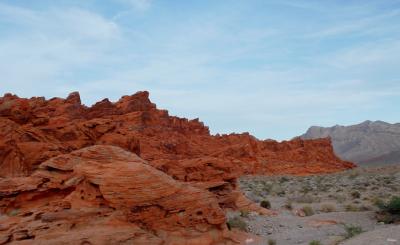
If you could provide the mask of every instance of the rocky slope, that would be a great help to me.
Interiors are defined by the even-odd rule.
[[[131,96],[124,96],[114,104],[106,99],[88,108],[81,104],[79,94],[74,92],[65,99],[55,98],[49,100],[39,97],[24,99],[8,93],[0,99],[0,243],[55,244],[63,243],[102,244],[217,244],[240,243],[243,236],[226,228],[225,210],[232,209],[254,210],[265,214],[269,212],[248,201],[237,188],[236,178],[244,174],[293,174],[300,175],[335,172],[354,167],[352,163],[343,161],[336,157],[328,139],[312,140],[297,139],[280,143],[273,141],[261,141],[248,134],[210,135],[208,128],[196,119],[190,120],[169,116],[167,111],[158,109],[148,98],[148,92],[139,92]]]
[[[349,161],[355,162],[361,165],[374,165],[395,164],[400,163],[400,124],[391,124],[380,121],[366,121],[360,124],[349,126],[337,126],[325,128],[313,126],[300,138],[307,139],[315,139],[329,137],[332,139],[333,146],[335,151],[340,157]]]

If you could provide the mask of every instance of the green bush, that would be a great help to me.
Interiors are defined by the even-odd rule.
[[[383,222],[387,224],[394,223],[396,223],[400,221],[400,197],[396,196],[395,196],[391,198],[389,202],[385,203],[379,203],[379,206],[378,206],[381,210],[382,211],[378,212],[376,217],[379,222]]]
[[[320,241],[314,240],[310,242],[309,245],[322,245]]]
[[[387,212],[389,212],[391,214],[400,214],[400,197],[398,196],[393,196],[390,201],[385,205],[386,207]]]
[[[345,236],[347,240],[348,239],[351,238],[363,232],[362,228],[360,226],[352,225],[346,225],[345,223],[344,228],[346,232]]]
[[[228,220],[227,223],[228,229],[230,230],[234,228],[236,228],[243,231],[247,232],[248,231],[247,227],[247,223],[240,218],[241,217],[236,216]]]
[[[277,240],[269,239],[268,241],[268,245],[276,245],[277,244],[276,241]]]
[[[271,204],[269,200],[263,200],[262,202],[261,200],[260,206],[264,208],[269,209],[271,208]]]

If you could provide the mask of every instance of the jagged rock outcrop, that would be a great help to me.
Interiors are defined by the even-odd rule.
[[[150,101],[148,92],[139,92],[131,96],[125,96],[113,103],[105,99],[90,107],[82,105],[79,94],[74,92],[65,99],[55,98],[48,100],[41,97],[24,99],[8,93],[0,99],[0,210],[3,215],[0,230],[0,244],[12,241],[17,244],[47,243],[52,244],[66,243],[89,244],[224,244],[240,242],[240,237],[226,228],[224,210],[229,209],[252,210],[266,214],[271,212],[252,203],[238,191],[236,181],[237,177],[246,174],[293,174],[300,175],[334,172],[354,167],[352,163],[343,161],[335,156],[329,139],[310,140],[296,139],[279,143],[275,141],[261,141],[248,134],[210,135],[208,128],[197,119],[189,120],[171,116],[164,110],[160,110]]]
[[[150,101],[148,92],[139,92],[131,96],[124,96],[114,104],[106,99],[90,107],[82,106],[78,92],[74,92],[65,99],[57,98],[46,100],[42,97],[36,97],[29,99],[23,99],[13,95],[7,94],[0,99],[0,156],[1,164],[0,177],[14,176],[28,176],[43,161],[55,156],[97,144],[106,144],[118,146],[135,153],[164,171],[168,172],[170,168],[176,168],[175,164],[187,165],[196,159],[206,165],[202,170],[206,168],[218,169],[226,179],[242,173],[259,173],[304,174],[324,172],[331,172],[352,167],[351,163],[342,161],[334,155],[329,140],[325,139],[315,140],[305,140],[297,139],[280,143],[273,141],[261,141],[246,133],[217,136],[211,136],[207,127],[197,119],[190,120],[169,116],[167,111],[157,109],[155,105]],[[174,176],[183,180],[183,176]]]
[[[337,125],[332,127],[327,128],[314,126],[309,129],[301,138],[306,139],[314,139],[330,137],[332,141],[335,152],[343,159],[357,163],[361,165],[369,165],[378,166],[388,164],[396,164],[400,163],[400,123],[392,124],[381,121],[366,121],[357,125],[347,126],[341,126]]]

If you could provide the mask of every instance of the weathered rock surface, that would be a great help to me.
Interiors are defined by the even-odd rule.
[[[280,143],[275,141],[261,141],[246,133],[211,136],[208,129],[198,119],[190,120],[169,116],[167,111],[158,109],[149,99],[149,92],[139,92],[131,96],[124,96],[114,104],[106,99],[88,108],[81,104],[79,94],[74,92],[65,99],[57,98],[46,100],[41,97],[26,99],[7,94],[0,99],[0,177],[28,176],[42,162],[52,157],[97,144],[115,145],[139,155],[151,164],[181,180],[218,179],[228,179],[243,173],[294,174],[305,174],[336,171],[353,167],[351,163],[343,161],[336,157],[328,139],[310,140],[297,139]]]
[[[74,92],[65,99],[55,98],[48,100],[41,98],[24,99],[8,93],[0,99],[0,208],[1,214],[0,243],[77,244],[217,244],[241,243],[246,236],[226,229],[224,209],[245,209],[267,214],[271,212],[257,206],[242,195],[237,188],[236,177],[246,174],[289,174],[302,175],[334,172],[354,167],[352,163],[343,161],[336,157],[328,139],[312,140],[296,139],[280,143],[275,141],[261,141],[248,134],[210,135],[208,128],[197,119],[190,120],[169,116],[167,111],[158,109],[149,99],[149,92],[139,92],[131,96],[124,96],[114,104],[106,99],[90,107],[82,106],[78,92]]]
[[[233,241],[225,225],[225,215],[215,195],[210,192],[176,180],[151,166],[134,154],[114,146],[99,145],[81,149],[68,154],[55,157],[43,162],[31,176],[0,179],[0,209],[3,214],[1,223],[0,236],[10,241],[29,244],[33,242],[43,244],[81,244],[85,242],[89,244],[160,244],[164,241],[168,244],[204,244],[229,243]]]

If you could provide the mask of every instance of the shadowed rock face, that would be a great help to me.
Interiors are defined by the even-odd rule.
[[[148,92],[139,92],[131,96],[124,96],[114,104],[106,99],[90,107],[83,106],[77,92],[68,95],[67,99],[55,98],[49,100],[39,97],[24,99],[8,94],[0,99],[0,210],[3,214],[0,229],[0,242],[67,244],[177,244],[219,244],[240,243],[242,238],[235,232],[227,231],[224,210],[229,209],[252,210],[266,214],[270,212],[252,203],[237,190],[236,178],[244,174],[293,174],[300,175],[334,172],[354,167],[352,163],[343,161],[335,156],[329,139],[311,140],[296,139],[279,143],[275,141],[261,141],[248,134],[210,135],[208,128],[196,119],[190,120],[169,116],[167,111],[158,109],[150,102]]]
[[[395,164],[400,163],[400,124],[391,124],[380,121],[365,121],[363,123],[351,126],[336,126],[328,128],[318,127],[312,127],[300,138],[307,139],[315,139],[329,137],[331,138],[335,152],[342,158],[362,165],[374,165]]]

